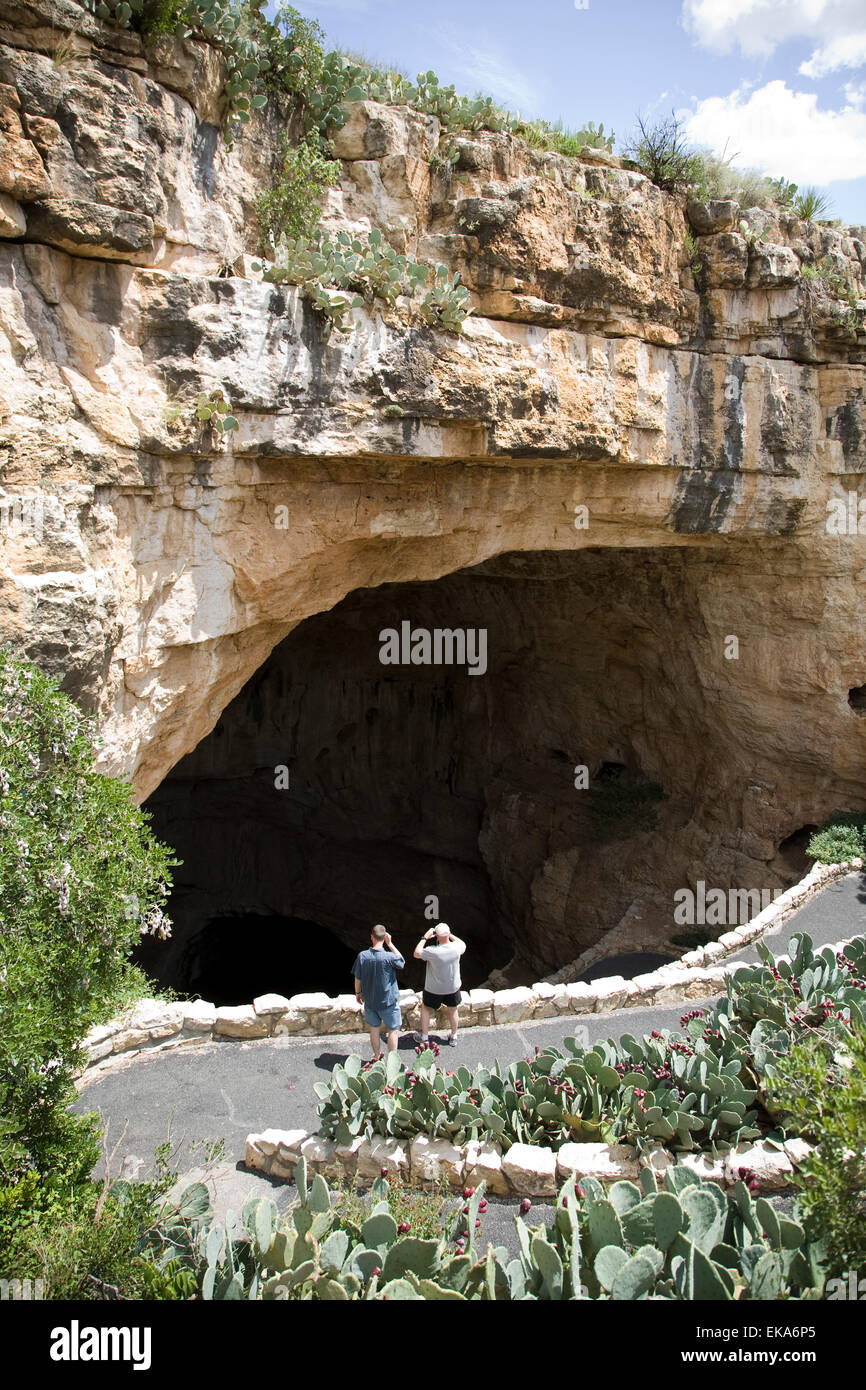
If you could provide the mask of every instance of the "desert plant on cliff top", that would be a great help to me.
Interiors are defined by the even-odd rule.
[[[169,882],[170,851],[153,839],[146,815],[133,805],[128,784],[95,771],[94,723],[38,668],[5,649],[0,652],[0,1092],[4,1093],[5,1118],[15,1127],[14,1141],[23,1152],[13,1166],[57,1167],[82,1159],[73,1142],[87,1124],[67,1111],[79,1045],[88,1028],[109,1014],[126,982],[129,951],[144,933],[164,934],[168,927],[162,911]]]
[[[651,123],[641,115],[637,117],[637,130],[624,145],[624,152],[653,183],[666,192],[678,193],[697,186],[701,176],[701,165],[697,152],[688,144],[682,120],[672,112],[670,117]]]

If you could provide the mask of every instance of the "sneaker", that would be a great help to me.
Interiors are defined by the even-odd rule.
[[[453,1047],[457,1047],[457,1036],[453,1034],[449,1034],[445,1041],[447,1046]]]
[[[429,1046],[430,1039],[428,1035],[424,1035],[416,1032],[415,1037],[417,1043],[425,1047]]]

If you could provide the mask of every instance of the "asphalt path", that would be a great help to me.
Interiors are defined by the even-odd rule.
[[[173,1165],[185,1182],[202,1176],[210,1180],[218,1213],[230,1206],[237,1210],[251,1191],[269,1191],[282,1207],[291,1199],[292,1187],[254,1176],[243,1167],[246,1135],[266,1128],[316,1130],[316,1099],[311,1086],[327,1077],[334,1065],[352,1053],[369,1056],[369,1043],[359,1035],[306,1038],[288,1037],[247,1042],[218,1042],[143,1056],[86,1084],[74,1108],[79,1112],[98,1111],[107,1125],[107,1150],[114,1153],[111,1172],[146,1177],[158,1145],[171,1143]],[[441,1066],[507,1064],[575,1035],[585,1044],[627,1033],[638,1035],[659,1028],[678,1028],[685,1004],[552,1019],[509,1027],[472,1028],[460,1033],[457,1048],[442,1047]],[[785,953],[792,933],[806,931],[818,946],[866,933],[866,875],[854,873],[832,883],[764,940],[777,956]],[[483,1239],[513,1247],[513,1202],[491,1200],[483,1233]],[[205,1163],[205,1146],[222,1140],[225,1156],[214,1164]],[[410,1060],[416,1046],[413,1034],[400,1039],[401,1056]],[[754,946],[730,958],[750,963],[758,959]],[[550,1211],[539,1204],[532,1215],[542,1221]]]

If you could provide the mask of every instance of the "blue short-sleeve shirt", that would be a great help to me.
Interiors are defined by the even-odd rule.
[[[399,1002],[399,988],[395,972],[404,968],[405,962],[401,955],[383,948],[375,949],[370,948],[357,955],[352,973],[360,982],[365,1005],[379,1014],[384,1010],[393,1008]]]

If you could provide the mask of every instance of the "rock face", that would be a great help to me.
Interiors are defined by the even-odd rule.
[[[277,716],[253,768],[285,763],[295,714],[305,730],[297,762],[328,748],[331,766],[303,772],[311,801],[299,814],[302,899],[341,837],[336,819],[311,855],[305,837],[345,790],[344,821],[371,816],[342,865],[411,813],[405,851],[461,866],[466,896],[477,916],[502,914],[548,966],[638,903],[650,930],[673,885],[699,878],[766,888],[781,882],[777,845],[838,806],[863,807],[866,724],[847,696],[866,684],[866,618],[859,598],[865,543],[856,523],[866,456],[866,336],[849,303],[863,297],[864,229],[831,229],[721,203],[687,210],[698,250],[686,251],[687,208],[608,155],[576,160],[528,149],[506,134],[459,137],[454,171],[442,174],[437,120],[401,109],[356,102],[335,144],[344,172],[324,206],[327,227],[381,228],[395,246],[460,271],[476,309],[461,338],[434,332],[403,306],[358,310],[353,334],[325,339],[320,319],[296,291],[262,283],[248,267],[259,248],[255,206],[279,144],[280,114],[266,110],[228,153],[220,134],[220,58],[207,44],[142,40],[102,25],[71,0],[5,0],[0,11],[0,513],[3,534],[0,636],[26,649],[101,717],[104,770],[131,775],[143,800],[197,747],[271,654],[262,700]],[[411,698],[402,674],[362,710],[319,682],[370,681],[368,634],[387,604],[362,592],[399,584],[402,617],[479,611],[491,630],[491,675],[453,685],[443,741],[463,778],[443,813],[448,782],[429,729],[418,756],[433,782],[398,807],[361,803],[356,763],[383,770],[385,715],[403,721]],[[569,771],[618,763],[663,785],[662,840],[594,852]],[[203,774],[203,749],[171,784],[210,782],[205,804],[222,820],[220,778],[234,776],[263,730],[247,692],[227,717],[220,775]],[[195,394],[219,389],[230,399],[240,430],[224,443],[193,422]],[[431,677],[418,695],[427,725],[445,687]],[[240,799],[251,816],[269,818],[248,786]],[[430,846],[443,825],[456,842]]]

